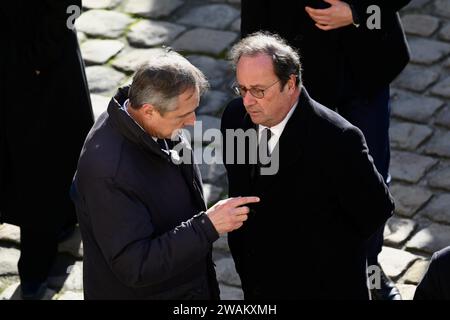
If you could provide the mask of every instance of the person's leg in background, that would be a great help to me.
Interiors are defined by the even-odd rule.
[[[349,99],[338,106],[337,112],[363,132],[369,149],[370,154],[378,171],[383,177],[388,186],[390,182],[389,168],[390,158],[389,123],[390,117],[390,93],[389,86],[385,86],[370,97],[361,97]],[[381,271],[381,288],[372,290],[371,291],[373,299],[388,300],[396,300],[401,299],[400,293],[391,280]],[[367,261],[368,265],[375,265],[379,266],[378,255],[382,251],[384,225],[368,240],[367,253]]]
[[[56,257],[58,244],[56,232],[49,230],[41,230],[37,228],[29,226],[25,227],[20,227],[21,236],[20,249],[21,255],[18,263],[18,267],[21,285],[22,297],[25,299],[41,299],[47,288],[47,278],[50,270]]]

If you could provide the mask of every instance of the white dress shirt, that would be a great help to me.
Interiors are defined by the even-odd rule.
[[[272,135],[268,142],[268,144],[269,152],[272,153],[279,140],[284,129],[288,121],[292,115],[296,108],[298,104],[298,100],[297,100],[291,109],[282,121],[276,125],[270,128],[265,126],[261,125],[258,126],[258,141],[262,141],[261,140],[263,130],[267,128],[270,129]]]

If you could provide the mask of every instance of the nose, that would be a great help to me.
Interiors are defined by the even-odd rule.
[[[242,95],[243,102],[245,106],[250,106],[256,103],[256,98],[248,91],[247,90],[243,96]]]
[[[189,117],[185,123],[185,125],[187,125],[194,126],[195,120],[196,122],[196,117],[195,113],[192,113]]]

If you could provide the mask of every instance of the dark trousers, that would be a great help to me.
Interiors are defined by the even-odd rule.
[[[21,238],[20,249],[21,253],[18,265],[19,274],[21,282],[27,282],[38,283],[46,281],[56,256],[58,244],[56,232],[44,230],[42,232],[39,228],[25,227],[21,227]]]
[[[337,109],[338,113],[362,131],[369,149],[369,153],[372,157],[375,165],[378,171],[383,177],[388,185],[390,181],[389,170],[390,154],[389,131],[390,105],[390,93],[389,86],[385,86],[373,95],[369,96],[361,96],[342,99],[338,104]],[[367,257],[369,266],[377,262],[377,256],[381,251],[383,243],[383,237],[384,225],[371,237],[368,243]]]

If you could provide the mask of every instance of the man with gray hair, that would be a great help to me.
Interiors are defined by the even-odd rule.
[[[259,138],[259,149],[268,149],[269,153],[278,155],[271,161],[278,161],[278,171],[272,175],[263,174],[262,162],[238,164],[234,159],[226,164],[230,196],[256,195],[261,199],[261,203],[253,204],[248,220],[243,227],[229,233],[228,240],[237,271],[241,278],[245,299],[369,299],[366,270],[365,242],[382,225],[392,213],[394,205],[386,185],[374,166],[361,131],[336,113],[313,100],[302,85],[299,55],[278,36],[265,33],[257,33],[244,38],[231,49],[230,56],[236,68],[236,82],[235,91],[240,97],[230,102],[223,113],[221,127],[224,138],[224,160],[232,151],[234,155],[242,149],[229,140],[228,130],[256,130]],[[257,148],[249,142],[243,150],[247,153]]]
[[[85,142],[72,186],[71,195],[76,206],[84,247],[84,289],[85,299],[219,299],[219,291],[212,260],[212,244],[221,234],[239,228],[247,218],[248,208],[245,204],[258,201],[257,197],[244,197],[222,200],[207,211],[202,190],[202,184],[198,168],[190,163],[175,164],[172,160],[175,150],[171,150],[175,144],[188,144],[178,131],[185,125],[193,125],[201,93],[207,88],[207,82],[203,74],[183,57],[172,51],[162,50],[160,55],[151,57],[151,61],[137,69],[130,87],[121,88],[94,125]],[[193,152],[186,146],[180,149],[186,152]]]

